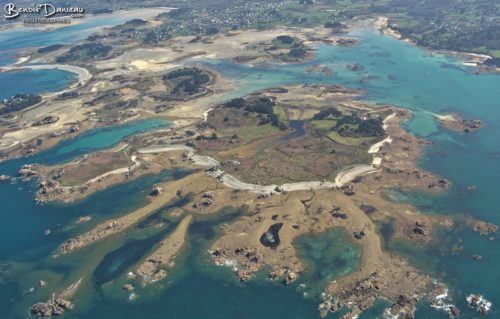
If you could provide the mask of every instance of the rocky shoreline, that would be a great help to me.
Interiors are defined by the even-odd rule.
[[[440,124],[445,128],[453,131],[467,133],[471,133],[479,130],[487,126],[483,121],[479,120],[469,119],[465,119],[459,114],[454,114],[452,115],[444,116],[440,116],[439,119]]]

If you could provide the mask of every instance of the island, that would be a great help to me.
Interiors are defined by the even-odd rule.
[[[346,233],[350,244],[360,249],[359,265],[349,273],[329,281],[318,296],[317,308],[320,316],[343,312],[343,318],[356,318],[380,299],[388,301],[386,315],[399,318],[412,318],[418,303],[425,302],[453,317],[458,316],[458,308],[449,302],[445,283],[422,270],[407,259],[386,248],[382,229],[389,226],[391,240],[400,240],[418,247],[428,247],[439,238],[438,232],[450,232],[462,225],[463,216],[424,213],[411,203],[393,200],[387,195],[389,190],[410,191],[437,196],[452,188],[452,181],[420,168],[419,163],[429,142],[408,132],[402,124],[414,115],[402,106],[366,102],[364,87],[351,88],[346,85],[310,81],[314,77],[336,77],[334,70],[319,64],[304,66],[304,73],[312,76],[303,83],[287,82],[262,88],[247,87],[220,71],[226,68],[262,67],[271,70],[277,65],[306,65],[315,59],[318,45],[356,48],[358,40],[338,34],[359,26],[359,20],[345,24],[331,23],[323,26],[297,28],[280,26],[268,29],[222,30],[214,28],[202,35],[167,36],[151,26],[155,22],[138,19],[111,28],[102,36],[92,36],[76,45],[53,45],[36,49],[37,62],[55,66],[62,65],[83,69],[86,76],[65,91],[45,96],[19,94],[3,101],[0,113],[11,125],[1,127],[0,160],[28,157],[94,130],[151,118],[168,120],[168,126],[127,136],[111,147],[52,164],[32,163],[19,167],[17,180],[37,182],[34,198],[38,204],[57,202],[62,205],[78,202],[112,187],[170,170],[182,171],[177,176],[158,182],[150,189],[142,206],[85,228],[79,224],[74,236],[63,240],[51,254],[56,260],[91,249],[105,249],[110,242],[123,240],[132,229],[146,228],[151,223],[159,229],[167,229],[125,275],[121,273],[115,281],[130,295],[156,283],[165,283],[175,272],[192,231],[190,227],[195,221],[217,218],[228,208],[240,210],[238,217],[221,224],[204,257],[213,264],[232,269],[235,281],[248,282],[263,272],[269,280],[291,286],[310,270],[297,251],[296,240],[304,236],[338,230]],[[44,317],[59,315],[78,304],[78,285],[91,279],[84,277],[70,292],[57,288],[30,309],[32,314]],[[440,116],[440,125],[452,130],[471,133],[485,126],[481,120],[467,120],[453,116]],[[468,216],[466,225],[476,231],[489,236],[499,231],[496,226]],[[471,295],[469,304],[483,312],[488,306],[481,296]],[[341,70],[353,74],[365,70],[361,64],[349,63]],[[379,19],[370,18],[361,22],[387,31]],[[130,33],[143,35],[141,41]]]

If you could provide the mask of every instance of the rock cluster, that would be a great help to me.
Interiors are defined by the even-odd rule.
[[[157,187],[159,186],[155,187],[154,187],[150,193],[151,196],[157,196],[161,195],[162,191],[161,187]]]
[[[354,185],[350,183],[349,184],[342,186],[341,189],[343,189],[344,194],[348,196],[352,196],[355,195]]]
[[[65,170],[62,168],[61,168],[54,170],[52,173],[52,179],[58,179],[65,175]]]
[[[279,267],[270,272],[269,277],[271,280],[275,280],[281,278],[283,279],[283,283],[287,285],[292,283],[295,282],[298,277],[297,270],[293,270],[288,267]]]
[[[26,164],[21,167],[18,172],[19,176],[23,179],[29,179],[37,175],[37,172],[33,169],[37,166],[34,164]]]
[[[141,264],[137,271],[138,275],[142,276],[147,283],[151,283],[159,281],[163,279],[167,276],[167,272],[165,269],[161,268],[162,264],[161,260],[150,259],[145,262]]]
[[[456,306],[452,304],[452,300],[448,293],[448,288],[444,284],[436,282],[435,288],[430,295],[430,306],[437,310],[445,311],[448,315],[449,318],[458,318],[460,314],[460,310]]]
[[[57,298],[53,297],[53,298],[44,303],[38,303],[33,305],[31,309],[31,314],[41,317],[45,318],[49,318],[55,316],[62,315],[65,311],[73,308],[73,304],[69,301],[65,299],[61,298]]]
[[[445,189],[449,187],[450,185],[450,183],[445,179],[440,179],[436,182],[432,182],[428,184],[428,187],[429,189],[439,187],[437,188]]]
[[[414,234],[419,235],[426,235],[426,225],[419,221],[416,221],[413,230],[412,230]]]
[[[132,292],[136,289],[135,288],[132,284],[127,284],[129,283],[125,284],[124,284],[122,288],[126,291],[128,292]]]
[[[391,288],[387,277],[377,272],[373,272],[367,277],[356,279],[349,283],[337,284],[338,289],[334,295],[325,293],[322,297],[323,301],[319,306],[318,309],[322,317],[327,316],[329,312],[335,312],[342,308],[350,309],[350,313],[344,318],[352,318],[372,306],[373,302],[379,298],[388,298],[392,304],[387,311],[389,317],[412,319],[416,303],[421,296],[417,293],[408,291],[403,294],[399,293],[394,295],[390,292]],[[415,273],[408,272],[405,278],[412,282],[419,282],[419,286],[428,284],[421,276]]]
[[[363,238],[366,235],[364,231],[362,230],[360,231],[354,231],[353,234],[354,238],[359,240]]]
[[[211,252],[214,262],[218,265],[232,265],[237,276],[240,281],[249,281],[261,267],[263,262],[263,254],[258,248],[238,247],[233,251],[227,248],[218,248]]]
[[[472,294],[466,297],[466,299],[467,303],[469,307],[484,315],[488,314],[491,308],[492,304],[491,302],[485,299],[482,295]]]
[[[481,120],[467,119],[463,119],[462,122],[463,127],[463,131],[466,133],[469,133],[485,127],[485,125]]]
[[[205,192],[201,197],[201,201],[192,205],[193,208],[199,208],[211,206],[214,202],[215,199],[215,195],[211,192]]]
[[[77,249],[85,246],[90,243],[94,242],[110,234],[120,231],[124,226],[124,224],[114,220],[98,226],[94,229],[88,232],[83,235],[70,239],[60,245],[59,249],[62,254],[69,253]]]
[[[474,231],[479,233],[479,234],[483,236],[487,236],[492,234],[498,232],[499,228],[496,224],[489,223],[482,221],[476,221],[471,224]]]

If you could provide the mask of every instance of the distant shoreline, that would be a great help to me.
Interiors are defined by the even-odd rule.
[[[146,8],[142,8],[127,10],[118,10],[110,13],[96,14],[86,14],[84,19],[72,19],[68,17],[61,16],[57,18],[67,18],[71,19],[71,24],[46,24],[48,25],[41,24],[29,25],[25,24],[21,21],[0,25],[0,32],[26,29],[38,31],[50,31],[76,25],[91,20],[108,17],[126,16],[132,18],[151,18],[161,13],[177,9],[173,7],[150,7]]]
[[[419,45],[414,41],[410,39],[405,37],[400,33],[396,30],[393,29],[388,26],[388,18],[384,16],[378,16],[375,22],[375,29],[383,34],[391,37],[397,40],[401,40],[412,44],[428,51],[435,53],[452,56],[456,57],[462,60],[462,65],[469,67],[474,67],[479,69],[479,71],[487,71],[500,72],[500,67],[491,67],[483,65],[485,61],[494,58],[487,54],[483,54],[471,52],[463,51],[456,51],[444,49],[435,49]]]

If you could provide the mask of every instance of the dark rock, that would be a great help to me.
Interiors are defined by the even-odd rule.
[[[162,189],[159,187],[154,187],[150,193],[151,196],[157,196],[161,195]]]
[[[283,223],[278,223],[271,225],[268,230],[260,237],[260,243],[266,247],[273,248],[273,249],[277,247],[280,243],[279,232],[283,225]]]
[[[355,238],[360,240],[361,239],[365,236],[365,232],[363,230],[361,231],[357,231],[353,232],[354,239]]]

